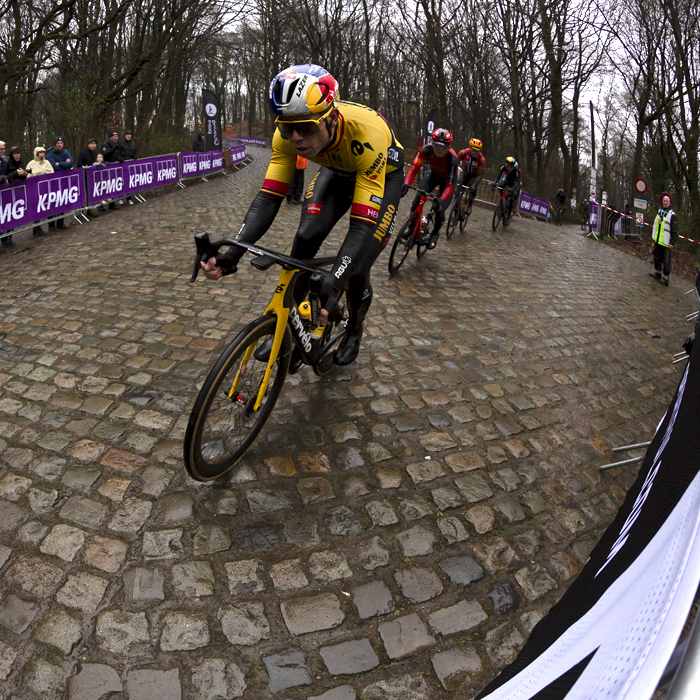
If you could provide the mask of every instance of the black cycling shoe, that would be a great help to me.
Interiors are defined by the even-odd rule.
[[[649,276],[657,279],[661,279],[661,274],[659,271],[655,271],[653,272],[649,272]]]
[[[269,360],[271,352],[274,339],[274,336],[270,336],[264,340],[263,343],[258,346],[253,353],[254,358],[261,362],[266,362]]]
[[[668,275],[663,275],[662,280],[665,285],[665,286],[669,286],[670,278]]]
[[[333,358],[335,364],[341,366],[348,365],[355,361],[359,353],[363,330],[361,324],[358,330],[350,331],[346,332],[339,346],[335,352]]]
[[[435,248],[439,237],[439,232],[434,232],[431,236],[427,243],[427,249],[431,250]]]

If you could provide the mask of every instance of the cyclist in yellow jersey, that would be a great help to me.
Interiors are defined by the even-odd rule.
[[[337,319],[341,311],[335,297],[346,284],[349,316],[344,337],[334,355],[335,364],[346,365],[355,360],[359,352],[363,322],[372,299],[370,268],[390,239],[403,184],[403,148],[382,116],[368,107],[338,99],[338,85],[334,78],[320,66],[305,64],[291,67],[276,76],[269,89],[268,103],[278,125],[272,140],[273,154],[261,189],[251,205],[236,239],[253,243],[263,236],[276,216],[293,176],[297,154],[323,166],[306,191],[300,224],[295,236],[291,256],[301,259],[312,259],[335,224],[350,208],[350,226],[329,276],[324,282],[319,295],[323,306],[320,320]],[[202,264],[205,275],[213,280],[234,272],[243,253],[241,249],[232,248]]]

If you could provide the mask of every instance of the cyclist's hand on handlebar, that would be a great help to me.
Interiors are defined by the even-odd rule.
[[[207,279],[214,280],[220,279],[223,275],[223,271],[221,267],[217,265],[216,257],[212,257],[207,261],[202,260],[200,264],[202,272]]]
[[[407,194],[409,190],[409,186],[407,184],[403,184],[401,192],[401,196],[402,198]]]

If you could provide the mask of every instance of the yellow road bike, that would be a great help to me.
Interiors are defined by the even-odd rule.
[[[249,244],[229,239],[210,240],[207,232],[195,235],[197,254],[191,282],[196,279],[202,259],[209,260],[221,247],[238,246],[256,256],[250,263],[259,270],[266,270],[276,263],[282,267],[278,283],[265,313],[241,330],[216,361],[200,390],[189,418],[184,441],[184,462],[189,475],[197,481],[208,481],[222,476],[238,462],[254,441],[271,413],[280,394],[287,374],[297,371],[305,364],[310,366],[317,375],[322,376],[334,369],[333,352],[336,345],[343,337],[346,319],[343,290],[337,299],[342,312],[338,318],[324,326],[318,324],[319,303],[318,294],[324,276],[335,261],[335,256],[303,261]],[[295,291],[306,298],[299,305],[295,300]]]

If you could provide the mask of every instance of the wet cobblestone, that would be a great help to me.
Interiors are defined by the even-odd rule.
[[[300,700],[431,700],[474,695],[521,647],[530,631],[576,576],[634,480],[634,467],[599,473],[613,446],[649,440],[675,389],[680,369],[669,364],[688,332],[682,316],[694,310],[685,282],[673,277],[669,289],[649,281],[644,263],[567,231],[520,219],[494,235],[488,210],[476,209],[465,231],[389,279],[384,252],[372,273],[375,296],[358,361],[320,380],[306,371],[289,377],[271,419],[244,460],[218,484],[197,485],[183,473],[182,442],[191,404],[212,362],[237,331],[265,310],[278,273],[245,266],[222,282],[189,284],[194,232],[207,228],[214,237],[234,234],[261,181],[269,151],[253,149],[258,161],[245,170],[27,243],[0,258],[0,696],[32,700],[87,700],[96,688],[132,700],[241,698]],[[289,251],[299,209],[285,205],[263,244]],[[342,223],[321,252],[333,252],[345,230]]]

